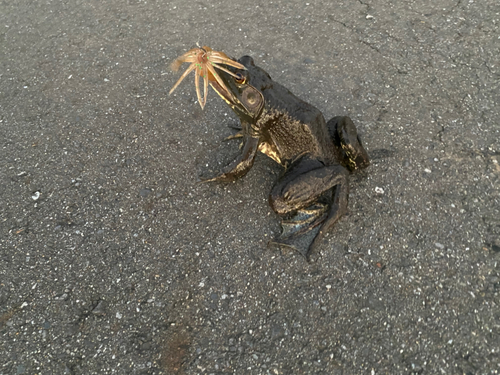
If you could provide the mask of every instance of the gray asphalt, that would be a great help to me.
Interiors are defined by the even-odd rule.
[[[0,1],[0,374],[496,374],[500,372],[500,56],[500,5],[497,0],[377,1],[324,2],[278,1],[269,2],[107,1],[18,1]],[[373,164],[351,178],[349,212],[329,233],[307,263],[299,254],[268,247],[267,242],[279,234],[279,220],[267,203],[268,195],[281,170],[272,160],[260,154],[248,175],[233,184],[197,184],[198,175],[215,173],[238,153],[238,142],[222,142],[239,120],[212,90],[203,112],[197,102],[192,75],[169,97],[168,92],[179,76],[168,68],[172,60],[198,43],[237,57],[249,55],[276,80],[303,99],[318,107],[327,118],[348,114],[356,123]]]

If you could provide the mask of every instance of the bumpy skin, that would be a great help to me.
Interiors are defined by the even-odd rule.
[[[216,176],[204,181],[219,181],[228,182],[245,175],[252,166],[257,151],[261,151],[285,167],[285,171],[271,191],[269,199],[271,207],[282,219],[282,235],[273,241],[277,244],[294,248],[307,258],[324,233],[347,211],[349,171],[367,167],[369,163],[368,156],[359,139],[355,126],[349,117],[335,117],[326,123],[322,114],[318,109],[298,98],[284,87],[273,81],[265,71],[255,65],[252,57],[244,56],[238,60],[247,70],[233,70],[241,79],[236,79],[227,73],[221,72],[226,88],[219,86],[216,82],[211,83],[213,87],[242,120],[242,131],[237,135],[243,137],[244,145],[241,155]]]

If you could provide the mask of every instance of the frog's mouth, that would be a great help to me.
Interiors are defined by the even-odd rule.
[[[223,82],[226,87],[224,87],[215,80],[210,82],[211,86],[219,95],[232,109],[240,118],[251,123],[255,123],[258,117],[261,113],[264,106],[264,98],[261,92],[251,85],[247,83],[248,78],[246,74],[241,74],[236,78],[220,70],[220,76]]]
[[[242,86],[246,81],[246,72],[240,71],[233,72],[234,69],[228,66],[227,67],[231,73],[231,74],[221,69],[216,68],[218,73],[219,79],[213,79],[209,81],[211,86],[228,105],[232,107],[242,105],[238,97],[240,96],[241,92]]]
[[[210,81],[210,84],[212,87],[223,100],[231,107],[237,105],[238,101],[235,95],[230,91],[223,87],[216,81]]]

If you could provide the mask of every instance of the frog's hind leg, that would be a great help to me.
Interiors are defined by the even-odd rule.
[[[282,217],[282,235],[272,243],[294,248],[306,258],[322,236],[347,210],[348,184],[348,171],[340,165],[325,166],[322,162],[305,156],[290,166],[274,187],[270,195],[270,204],[274,211]]]

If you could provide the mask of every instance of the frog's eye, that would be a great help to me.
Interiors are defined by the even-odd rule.
[[[242,84],[246,83],[247,79],[246,75],[243,74],[239,72],[237,73],[236,74],[235,80],[238,84]]]
[[[262,94],[255,89],[250,87],[242,92],[242,101],[247,108],[252,111],[258,109],[261,105],[263,101]]]

